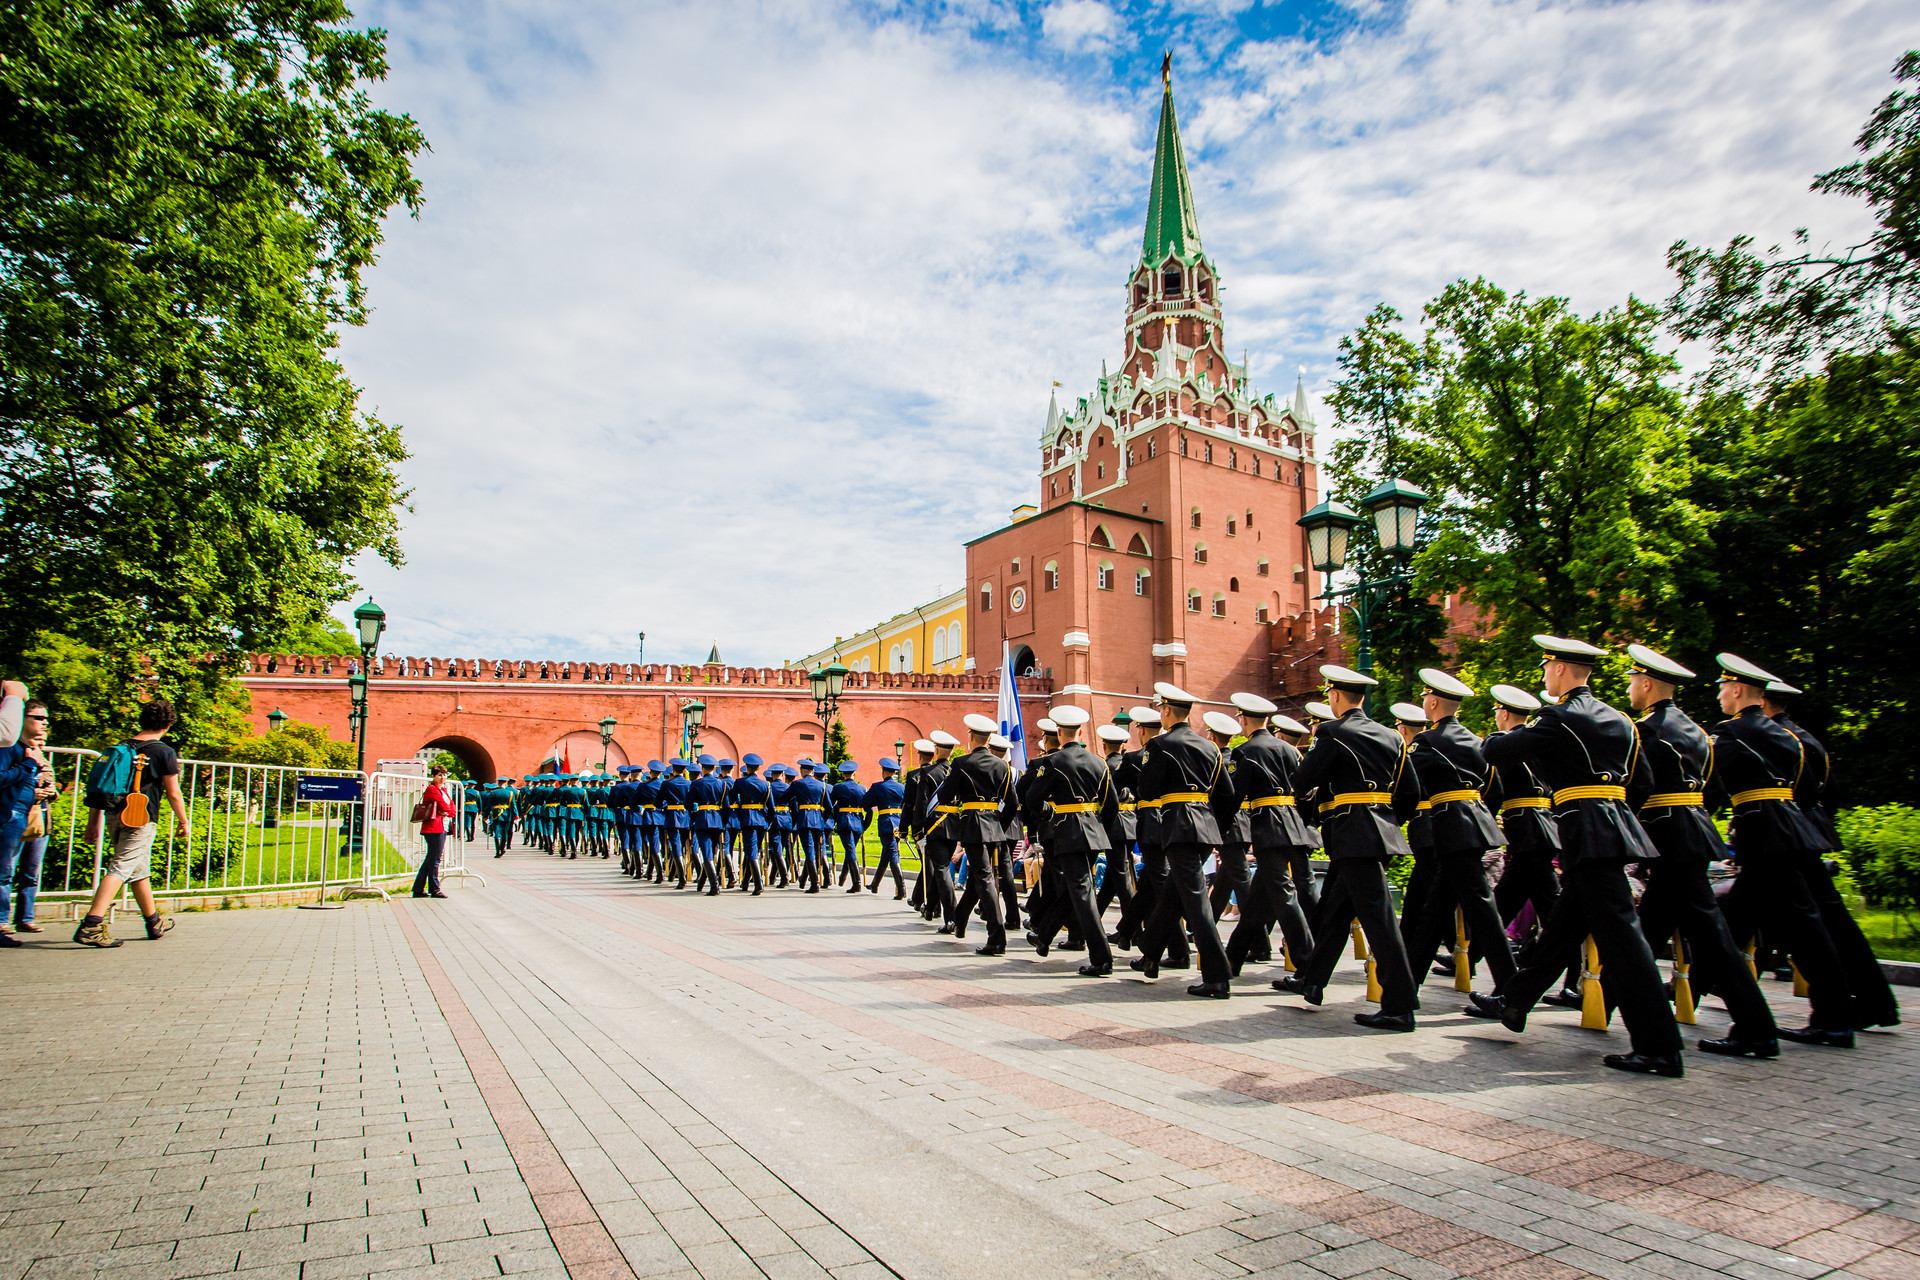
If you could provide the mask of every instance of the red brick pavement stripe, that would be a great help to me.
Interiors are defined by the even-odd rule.
[[[1920,1223],[1677,1161],[1495,1117],[1431,1097],[1407,1094],[1144,1028],[1112,1023],[1080,1011],[828,950],[763,926],[711,916],[647,895],[646,906],[719,933],[778,941],[787,949],[779,953],[1068,1044],[1105,1051],[1167,1073],[1397,1138],[1408,1143],[1525,1176],[1868,1277],[1902,1280],[1920,1279]]]
[[[1180,1164],[1415,1256],[1431,1260],[1462,1275],[1507,1280],[1593,1280],[1590,1273],[1510,1243],[1168,1123],[1080,1089],[1055,1082],[823,998],[789,982],[760,974],[534,886],[508,873],[520,891],[649,946],[683,962],[924,1061],[1039,1106]]]
[[[569,1274],[575,1280],[633,1280],[635,1274],[461,996],[404,907],[396,901],[391,906],[430,988]]]

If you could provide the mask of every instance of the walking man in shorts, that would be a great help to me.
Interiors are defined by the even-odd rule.
[[[171,702],[157,697],[140,707],[140,730],[128,742],[144,759],[140,790],[145,794],[150,820],[142,826],[124,825],[121,812],[91,809],[85,837],[90,844],[99,838],[103,819],[109,848],[90,909],[74,936],[75,943],[104,948],[122,945],[110,935],[105,922],[107,908],[124,883],[129,886],[145,922],[149,939],[160,939],[174,924],[172,916],[162,916],[150,890],[151,851],[158,829],[157,818],[161,796],[170,804],[180,831],[188,830],[188,815],[179,784],[179,759],[173,748],[162,740],[176,720]]]

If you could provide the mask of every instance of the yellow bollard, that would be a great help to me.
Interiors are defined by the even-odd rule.
[[[1456,935],[1454,951],[1454,986],[1456,991],[1471,993],[1473,988],[1470,941],[1464,919],[1463,909],[1456,907]]]
[[[1376,963],[1365,940],[1364,934],[1356,920],[1351,927],[1355,950],[1355,956],[1363,961],[1366,980],[1366,999],[1377,1004],[1382,998],[1383,992],[1377,978]]]
[[[1756,960],[1757,938],[1747,944],[1744,951],[1750,973],[1757,981],[1758,975]]]
[[[1596,944],[1590,935],[1585,943],[1584,956],[1584,971],[1582,977],[1582,1009],[1581,1026],[1586,1029],[1605,1030],[1609,1027],[1610,1016],[1605,1003],[1600,977],[1601,965]]]
[[[1810,994],[1810,987],[1798,968],[1796,963],[1790,961],[1792,969],[1793,995],[1799,998],[1807,998]]]
[[[1288,972],[1297,972],[1297,967],[1291,956],[1290,948],[1283,938],[1282,947],[1282,954],[1284,969]]]
[[[1353,944],[1353,958],[1360,960],[1368,959],[1368,951],[1364,939],[1363,933],[1356,919],[1351,926],[1351,933]]]
[[[1689,1025],[1697,1024],[1696,1008],[1690,982],[1690,962],[1687,956],[1683,939],[1677,930],[1674,937],[1674,962],[1673,983],[1675,1019],[1679,1023]]]

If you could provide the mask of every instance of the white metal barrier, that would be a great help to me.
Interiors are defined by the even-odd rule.
[[[369,843],[381,842],[416,871],[427,850],[426,840],[419,827],[411,822],[411,812],[424,793],[429,779],[410,773],[376,772],[367,779],[366,797]],[[472,878],[485,887],[485,877],[467,867],[463,825],[464,784],[449,779],[454,817],[443,848],[440,874],[443,880],[449,877]],[[387,896],[368,881],[349,889],[347,897],[367,893]]]

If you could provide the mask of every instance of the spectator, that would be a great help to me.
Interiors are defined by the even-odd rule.
[[[0,747],[11,747],[17,743],[22,729],[24,704],[29,696],[27,686],[17,680],[0,681]]]
[[[446,784],[449,771],[444,765],[435,765],[431,772],[431,779],[421,799],[428,807],[420,829],[427,845],[427,850],[416,876],[412,893],[413,897],[445,898],[439,883],[439,872],[447,834],[451,830],[455,812]]]
[[[109,905],[123,883],[129,886],[146,924],[149,939],[159,939],[175,925],[172,916],[162,916],[151,892],[151,851],[157,832],[157,819],[162,794],[170,804],[181,831],[189,830],[188,815],[179,785],[179,759],[173,748],[162,740],[175,721],[172,703],[157,697],[141,706],[140,732],[127,742],[146,760],[140,788],[146,798],[149,822],[140,826],[124,825],[121,813],[92,809],[84,837],[90,844],[100,837],[103,818],[112,847],[87,915],[74,935],[75,943],[103,948],[120,946],[122,941],[112,938],[103,920]]]
[[[6,925],[12,911],[8,894],[29,817],[37,809],[37,794],[41,784],[42,765],[27,743],[17,741],[0,748],[0,948],[22,946]],[[23,717],[35,711],[44,719],[44,704],[26,701],[10,695],[6,701],[20,704],[14,708],[16,733],[20,725],[33,723]]]
[[[34,922],[36,897],[51,826],[50,802],[60,791],[46,746],[49,735],[49,718],[46,705],[36,700],[25,702],[22,736],[28,755],[40,765],[39,777],[28,813],[12,878],[14,927],[18,932],[37,933],[43,930]]]

